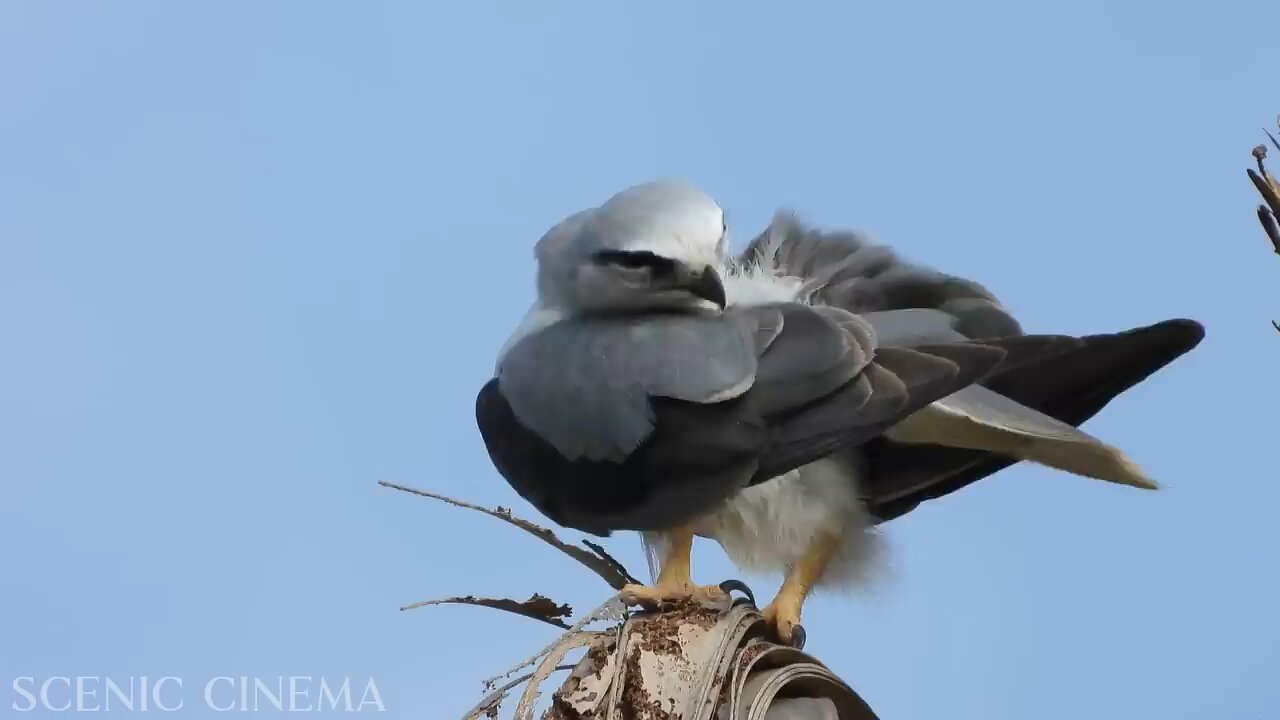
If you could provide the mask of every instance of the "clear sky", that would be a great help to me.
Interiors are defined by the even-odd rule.
[[[454,718],[480,697],[480,679],[534,652],[554,630],[465,606],[399,613],[400,604],[442,595],[547,593],[585,610],[608,594],[593,576],[499,523],[375,486],[395,480],[538,516],[492,470],[475,427],[473,398],[533,294],[531,245],[557,219],[639,180],[676,175],[697,182],[723,202],[740,246],[782,205],[821,225],[863,228],[917,260],[986,282],[1033,331],[1089,334],[1188,315],[1209,329],[1200,348],[1117,401],[1086,427],[1123,447],[1167,487],[1153,495],[1020,465],[890,524],[894,575],[869,595],[817,598],[808,607],[809,648],[853,683],[885,718],[1275,718],[1280,711],[1277,434],[1280,268],[1254,219],[1248,154],[1279,111],[1274,6],[1261,0],[1205,3],[844,2],[382,3],[8,2],[0,4],[0,714],[10,718],[15,676],[184,676],[189,717],[204,716],[199,687],[216,675],[375,678],[390,717]],[[694,573],[709,582],[736,574],[713,544],[698,545]],[[638,572],[644,567],[637,539],[621,533],[606,544]],[[767,598],[778,580],[747,576]]]

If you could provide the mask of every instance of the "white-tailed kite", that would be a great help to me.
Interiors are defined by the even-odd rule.
[[[689,552],[695,534],[716,539],[740,568],[785,572],[783,587],[764,612],[784,642],[793,640],[807,594],[818,584],[844,584],[859,578],[875,550],[874,526],[1023,459],[1099,479],[1145,488],[1156,486],[1118,450],[1075,428],[1111,399],[1198,344],[1204,331],[1194,320],[1172,320],[1120,333],[1094,336],[1028,335],[983,286],[902,261],[890,250],[849,233],[822,234],[783,214],[738,257],[727,257],[724,212],[708,195],[682,182],[653,182],[632,187],[557,224],[537,243],[538,299],[501,352],[493,378],[477,395],[477,421],[493,464],[518,493],[556,523],[597,535],[637,529],[660,556],[655,585],[626,587],[628,600],[644,604],[687,599],[719,600],[724,589],[692,583]]]

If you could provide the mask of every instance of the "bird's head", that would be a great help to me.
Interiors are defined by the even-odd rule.
[[[727,236],[724,212],[711,197],[689,184],[672,181],[657,181],[634,186],[615,195],[599,207],[577,213],[555,226],[540,240],[535,253],[539,264],[539,290],[542,303],[571,312],[629,312],[649,310],[721,310],[725,304],[725,290],[717,271],[724,254]]]

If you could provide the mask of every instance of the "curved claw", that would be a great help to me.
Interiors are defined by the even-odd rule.
[[[797,624],[793,627],[791,644],[795,649],[800,650],[804,648],[807,638],[807,633],[802,625]]]
[[[720,583],[719,588],[730,596],[735,589],[743,593],[754,607],[756,601],[753,592],[743,581],[735,579],[730,579]]]

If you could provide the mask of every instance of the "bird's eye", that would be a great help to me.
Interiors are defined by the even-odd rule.
[[[612,265],[630,270],[650,269],[655,273],[661,273],[673,269],[674,263],[670,260],[646,251],[600,251],[595,255],[595,259],[598,263]]]
[[[629,268],[636,269],[642,268],[648,266],[647,258],[635,254],[627,253],[621,255],[612,261],[614,264]]]

